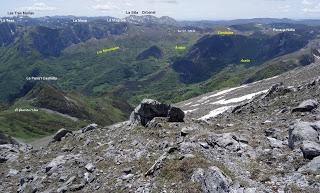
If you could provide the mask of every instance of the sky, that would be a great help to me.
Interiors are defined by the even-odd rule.
[[[126,17],[126,11],[156,11],[156,16],[169,16],[179,20],[224,20],[237,19],[260,18],[280,18],[303,19],[320,19],[320,0],[1,0],[0,13],[0,17],[8,16],[8,12],[17,11],[31,11],[35,13],[34,17],[65,15],[84,16],[109,16],[121,18]]]

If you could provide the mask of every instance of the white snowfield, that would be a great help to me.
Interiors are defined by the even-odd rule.
[[[201,97],[200,99],[193,100],[181,105],[183,110],[187,116],[191,116],[200,120],[206,120],[210,118],[216,117],[217,115],[221,114],[240,103],[251,99],[256,96],[267,92],[267,89],[260,91],[255,90],[253,93],[247,93],[252,90],[249,89],[249,85],[244,85],[238,87],[230,88],[220,91],[216,93]],[[241,94],[245,91],[244,95],[239,96],[239,90]],[[231,97],[236,96],[238,97]]]
[[[265,90],[261,91],[249,94],[239,97],[228,99],[223,99],[209,104],[217,105],[220,104],[220,105],[224,105],[232,103],[237,103],[242,102],[246,100],[249,100],[258,95],[261,94],[268,92],[268,90]]]
[[[237,103],[252,99],[254,97],[261,94],[268,92],[268,90],[265,90],[261,91],[249,94],[239,97],[228,99],[227,100],[223,99],[209,104],[216,105],[225,105],[233,103]],[[229,109],[235,107],[233,106],[224,106],[217,108],[211,111],[206,115],[200,118],[200,120],[206,120],[210,118],[216,117],[217,115],[221,114]]]
[[[198,108],[194,109],[184,111],[185,114],[193,112],[198,110]]]
[[[202,104],[193,104],[195,105],[190,105],[190,107],[196,107]]]
[[[206,120],[210,118],[216,117],[217,115],[221,114],[226,111],[234,107],[235,106],[224,106],[213,110],[209,112],[210,113],[198,119],[201,120]]]
[[[204,97],[197,101],[200,103],[202,103],[202,102],[207,100],[211,98],[217,97],[218,96],[223,95],[237,89],[247,87],[247,85],[243,85],[243,86],[236,87],[224,90],[221,91],[215,94],[207,96]]]
[[[246,102],[252,99],[256,96],[262,94],[267,93],[268,91],[274,84],[282,82],[286,87],[290,87],[299,85],[303,82],[309,82],[320,76],[319,75],[320,67],[320,59],[313,64],[290,71],[283,74],[258,81],[233,88],[229,88],[218,91],[211,92],[176,104],[179,107],[186,113],[186,117],[194,119],[205,120],[215,117],[236,106],[243,102]]]

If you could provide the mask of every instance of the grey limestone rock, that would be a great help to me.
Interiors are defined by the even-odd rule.
[[[311,111],[316,108],[317,108],[319,104],[317,100],[313,99],[310,99],[302,102],[296,107],[292,109],[292,112],[307,112]]]
[[[289,136],[288,143],[289,147],[293,149],[297,144],[301,144],[303,140],[313,141],[317,142],[319,140],[318,137],[318,133],[313,124],[308,122],[303,122],[297,121],[289,130]]]
[[[96,167],[91,163],[88,163],[85,167],[87,171],[92,172],[94,171]]]
[[[223,173],[220,169],[214,166],[213,166],[211,167],[210,167],[206,170],[199,168],[195,170],[192,176],[192,181],[199,183],[203,192],[206,193],[225,193],[230,192],[230,185],[232,181],[231,179],[224,174]]]
[[[319,175],[320,173],[320,156],[316,157],[308,163],[300,168],[299,169],[298,171],[301,172],[306,173],[304,172],[309,173],[310,173]]]
[[[313,159],[315,157],[320,156],[320,144],[312,141],[303,141],[301,149],[303,153],[304,157],[304,158],[309,159]]]

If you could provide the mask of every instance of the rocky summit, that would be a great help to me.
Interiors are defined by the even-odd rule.
[[[105,127],[95,124],[91,124],[78,130],[61,129],[47,141],[45,146],[43,142],[35,143],[33,148],[1,134],[0,157],[0,192],[40,193],[69,192],[81,192],[122,193],[126,192],[145,193],[161,192],[176,193],[261,193],[269,192],[286,193],[318,193],[320,189],[320,111],[318,103],[320,99],[320,79],[315,76],[301,76],[305,72],[315,72],[308,67],[275,78],[213,93],[173,105],[164,104],[153,99],[145,99],[132,113],[128,121]],[[200,108],[201,105],[212,108],[210,112],[205,108]],[[318,69],[320,64],[315,64],[312,68]],[[296,80],[291,82],[290,75]]]

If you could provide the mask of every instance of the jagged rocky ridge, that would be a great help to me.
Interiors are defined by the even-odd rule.
[[[1,159],[0,168],[0,192],[182,192],[202,192],[211,193],[220,192],[320,192],[320,144],[319,140],[320,120],[319,104],[320,96],[320,78],[313,81],[287,87],[280,83],[272,86],[268,91],[257,96],[250,100],[237,105],[228,111],[204,121],[200,120],[185,118],[183,122],[168,122],[168,106],[152,100],[144,100],[140,106],[136,108],[133,114],[140,115],[130,121],[102,128],[95,124],[90,125],[78,131],[60,130],[53,138],[49,145],[40,149],[20,148],[25,146],[14,144],[0,145]],[[132,120],[140,122],[142,113],[149,114],[147,124],[132,124]],[[154,110],[160,108],[165,109],[161,116]]]

